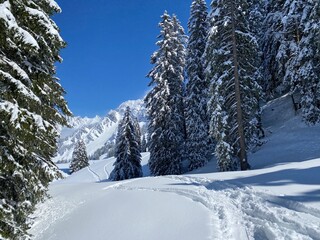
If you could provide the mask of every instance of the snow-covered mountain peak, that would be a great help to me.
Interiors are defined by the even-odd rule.
[[[68,123],[71,128],[61,128],[61,134],[58,143],[58,151],[56,156],[54,159],[55,162],[69,162],[72,158],[72,154],[75,144],[79,139],[83,139],[86,145],[88,154],[91,159],[98,159],[102,156],[111,156],[113,155],[115,139],[118,125],[127,107],[130,107],[134,116],[136,116],[141,126],[145,126],[146,119],[146,112],[143,100],[139,99],[140,100],[130,100],[123,103],[115,110],[110,110],[105,117],[97,116],[93,118],[83,117],[71,117],[68,119]]]
[[[146,112],[143,100],[141,99],[137,99],[139,100],[129,100],[123,103],[117,108],[116,112],[120,114],[122,116],[124,113],[127,107],[130,107],[132,114],[138,118],[139,119],[146,119]],[[113,114],[115,110],[111,110],[108,115],[112,112]]]
[[[76,116],[74,117],[69,117],[68,119],[68,123],[71,128],[77,128],[83,125],[87,125],[94,124],[100,122],[102,118],[99,116],[93,117],[95,118],[83,117]]]

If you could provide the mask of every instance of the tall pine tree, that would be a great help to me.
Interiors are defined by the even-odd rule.
[[[162,16],[162,20],[159,25],[161,29],[160,39],[157,43],[159,50],[154,53],[151,59],[151,63],[155,65],[148,76],[151,80],[149,86],[154,86],[145,99],[146,104],[149,117],[149,123],[150,145],[149,144],[150,155],[149,166],[152,174],[157,175],[180,174],[182,170],[181,166],[183,150],[183,146],[185,135],[185,127],[183,103],[183,93],[182,89],[184,78],[185,56],[185,39],[184,32],[179,22],[175,16],[171,18],[166,11]]]
[[[193,0],[191,7],[191,13],[188,25],[189,31],[189,39],[187,47],[187,52],[186,69],[188,81],[186,91],[185,109],[186,127],[187,138],[186,145],[187,156],[190,162],[189,171],[203,166],[207,162],[210,152],[209,123],[207,111],[208,93],[209,84],[205,76],[204,71],[203,56],[206,44],[206,40],[208,28],[207,19],[207,11],[206,2],[203,0]]]
[[[85,144],[83,140],[79,140],[76,144],[72,155],[72,160],[70,166],[70,173],[73,173],[78,171],[85,167],[89,166],[89,160],[87,155],[86,148]]]
[[[116,145],[116,160],[114,164],[114,169],[110,175],[110,179],[116,181],[134,178],[142,177],[141,156],[141,143],[141,136],[139,127],[137,120],[131,115],[131,111],[129,107],[127,107],[123,119],[119,125],[117,138]]]
[[[211,82],[210,90],[211,98],[209,102],[209,111],[211,118],[210,129],[217,143],[216,144],[215,154],[218,161],[218,166],[221,171],[235,170],[235,159],[239,161],[241,170],[245,170],[249,168],[246,153],[247,148],[254,139],[259,111],[258,101],[260,88],[255,79],[259,65],[258,44],[255,35],[251,32],[250,25],[249,11],[252,7],[253,2],[245,0],[213,0],[211,4],[212,10],[210,17],[210,30],[205,53],[206,67],[206,74],[207,80]]]
[[[59,175],[57,168],[50,160],[56,152],[56,141],[58,133],[56,128],[57,124],[66,125],[64,114],[70,114],[63,96],[64,91],[55,75],[56,71],[54,65],[56,61],[61,61],[58,51],[66,45],[59,35],[59,29],[50,17],[55,13],[60,12],[60,8],[54,1],[44,0],[35,1],[23,0],[0,0],[0,117],[1,121],[0,130],[0,239],[22,239],[26,237],[29,224],[27,217],[33,210],[36,203],[43,199],[46,194],[48,184],[51,180]]]

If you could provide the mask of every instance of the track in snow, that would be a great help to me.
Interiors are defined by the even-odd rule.
[[[109,179],[110,175],[109,171],[107,170],[107,166],[108,166],[114,162],[109,162],[103,167],[105,168],[103,168],[106,175],[106,179]]]
[[[101,179],[99,175],[90,168],[90,166],[87,167],[88,170],[93,176],[96,180],[97,182],[101,182]]]
[[[212,240],[213,239],[253,239],[257,240],[274,239],[315,240],[320,239],[320,211],[306,206],[300,203],[289,201],[273,196],[261,191],[257,191],[250,187],[241,187],[224,183],[220,181],[213,182],[207,179],[183,176],[173,176],[169,177],[163,177],[163,179],[168,178],[178,182],[176,185],[181,185],[181,188],[173,187],[143,187],[127,186],[138,179],[112,185],[105,189],[110,188],[124,190],[155,191],[176,194],[188,198],[205,206],[211,213]],[[188,189],[182,187],[188,184]]]

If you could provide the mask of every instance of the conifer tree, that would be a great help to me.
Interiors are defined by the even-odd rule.
[[[298,81],[293,81],[293,85],[299,90],[302,96],[301,102],[303,117],[306,122],[313,124],[320,122],[320,23],[320,5],[319,1],[306,1],[304,7],[304,13],[300,23],[303,24],[303,35],[300,42],[300,54],[297,62],[299,62],[298,66],[300,67],[298,73],[299,78]]]
[[[259,111],[258,101],[260,88],[256,81],[255,77],[259,67],[258,45],[255,35],[250,31],[249,10],[254,2],[245,0],[213,0],[211,4],[213,10],[210,16],[210,32],[205,52],[206,68],[206,79],[211,82],[210,90],[211,98],[209,102],[209,112],[211,116],[210,130],[216,141],[215,155],[218,161],[218,166],[221,171],[235,170],[235,159],[240,163],[241,170],[246,170],[250,167],[247,161],[246,151],[251,142],[254,138]]]
[[[145,135],[143,135],[141,143],[141,152],[146,152],[147,150],[147,143]]]
[[[310,124],[314,124],[320,121],[320,80],[319,57],[319,41],[320,29],[319,25],[320,21],[319,1],[314,1],[301,0],[299,1],[286,1],[283,9],[285,16],[284,27],[287,52],[290,54],[286,63],[286,73],[284,77],[284,83],[288,85],[293,93],[299,92],[302,96],[300,102],[302,110],[302,115],[305,121]]]
[[[146,97],[145,101],[149,117],[149,126],[150,146],[149,144],[150,156],[149,165],[152,175],[157,175],[180,174],[182,171],[181,166],[183,150],[183,146],[185,135],[185,127],[183,103],[183,96],[182,87],[184,78],[185,56],[185,38],[183,30],[175,16],[171,18],[166,11],[162,16],[162,20],[159,25],[161,29],[160,39],[157,43],[159,49],[152,55],[151,62],[154,66],[148,76],[151,80],[149,86],[153,87]]]
[[[269,0],[266,5],[266,12],[267,12],[265,20],[263,23],[263,37],[262,41],[263,61],[262,69],[263,79],[264,79],[261,85],[264,92],[265,92],[266,98],[268,100],[272,99],[288,91],[288,87],[285,85],[283,80],[285,75],[285,65],[287,61],[287,51],[285,37],[285,33],[283,24],[283,20],[285,17],[283,10],[283,8],[286,0]]]
[[[131,115],[131,111],[129,107],[127,107],[124,117],[119,126],[118,130],[118,134],[116,144],[116,160],[114,164],[114,169],[110,175],[110,179],[116,181],[128,179],[133,178],[142,177],[141,156],[140,149],[141,151],[140,138],[140,129],[137,128],[138,124],[137,120]]]
[[[135,132],[138,144],[140,147],[141,148],[142,146],[141,131],[141,130],[138,119],[131,114],[133,123],[134,123],[135,128]],[[141,149],[140,150],[141,153]]]
[[[76,144],[72,155],[72,160],[70,166],[70,173],[73,173],[78,171],[85,167],[89,166],[89,160],[87,155],[86,148],[85,144],[83,140],[79,140]]]
[[[288,92],[301,94],[301,99],[300,103],[304,120],[308,123],[313,124],[319,122],[319,115],[320,111],[319,102],[319,82],[318,57],[319,47],[317,43],[317,36],[319,36],[319,21],[320,23],[319,4],[317,1],[312,1],[302,0],[296,1],[285,0],[281,1],[269,1],[269,12],[266,23],[266,28],[271,30],[266,32],[264,42],[264,49],[266,53],[264,62],[265,76],[267,83],[267,93],[274,92],[280,89],[285,90],[280,93]]]
[[[191,7],[191,15],[188,23],[189,33],[189,39],[187,47],[187,52],[186,69],[188,81],[186,91],[185,110],[187,139],[186,146],[187,156],[190,162],[189,171],[203,166],[207,162],[210,148],[209,133],[209,123],[207,111],[208,93],[209,84],[204,74],[204,66],[202,57],[204,53],[208,28],[207,19],[207,11],[206,2],[203,0],[193,0]]]
[[[63,96],[64,91],[55,75],[56,71],[54,65],[56,61],[61,61],[58,51],[66,45],[59,35],[59,29],[50,17],[55,13],[60,12],[60,8],[54,1],[44,0],[35,1],[19,0],[1,0],[0,5],[0,116],[1,121],[0,130],[0,239],[22,239],[27,237],[27,231],[29,224],[27,217],[33,210],[36,203],[45,197],[48,184],[53,178],[60,176],[56,167],[50,160],[55,153],[58,132],[56,128],[57,124],[66,125],[64,114],[71,115]]]

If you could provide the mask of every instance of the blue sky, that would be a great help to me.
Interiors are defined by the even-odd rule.
[[[170,14],[175,13],[182,23],[186,31],[187,22],[189,17],[190,5],[193,0],[56,0],[62,9],[62,13],[55,16],[54,19],[61,30],[61,34],[68,45],[61,53],[64,60],[62,64],[57,64],[57,76],[61,79],[61,83],[67,92],[66,98],[73,113],[78,116],[86,116],[105,115],[108,110],[115,108],[124,101],[142,98],[148,90],[149,79],[145,77],[152,67],[150,63],[150,56],[157,48],[155,44],[160,30],[158,26],[161,16],[166,9]]]

